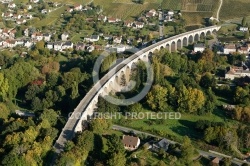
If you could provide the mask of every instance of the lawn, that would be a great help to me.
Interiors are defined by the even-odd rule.
[[[114,123],[118,123],[118,124],[137,129],[141,131],[145,131],[159,135],[167,137],[174,140],[179,141],[183,138],[182,137],[186,135],[194,139],[201,139],[202,137],[201,133],[197,132],[195,129],[195,122],[199,120],[207,120],[215,122],[224,122],[224,114],[221,109],[220,111],[219,109],[214,111],[214,113],[215,114],[199,116],[201,115],[182,114],[180,119],[167,119],[163,120],[149,119],[138,119],[118,120],[114,120]]]

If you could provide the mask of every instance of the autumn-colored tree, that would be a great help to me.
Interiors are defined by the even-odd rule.
[[[9,87],[8,79],[4,77],[4,74],[2,73],[0,73],[0,101],[2,101],[6,100]]]

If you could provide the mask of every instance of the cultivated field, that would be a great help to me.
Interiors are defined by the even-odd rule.
[[[250,15],[250,0],[223,0],[223,3],[220,14],[220,18],[224,20],[230,19],[237,18]]]

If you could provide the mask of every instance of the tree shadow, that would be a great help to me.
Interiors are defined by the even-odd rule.
[[[191,138],[198,139],[202,137],[202,135],[195,130],[195,122],[193,122],[185,120],[178,120],[180,124],[184,125],[182,126],[171,127],[170,129],[176,133],[182,136],[187,136]]]

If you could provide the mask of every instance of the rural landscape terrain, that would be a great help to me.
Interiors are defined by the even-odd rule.
[[[82,166],[190,166],[250,166],[250,0],[0,0],[0,166]]]

